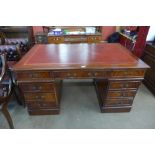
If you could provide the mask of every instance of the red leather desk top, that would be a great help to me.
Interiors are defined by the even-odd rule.
[[[55,69],[79,69],[81,68],[89,69],[118,68],[148,68],[148,66],[139,59],[134,56],[133,56],[131,52],[121,45],[116,43],[103,43],[93,44],[81,43],[79,44],[49,44],[45,45],[41,44],[36,45],[30,49],[30,51],[14,66],[14,70],[26,70]]]

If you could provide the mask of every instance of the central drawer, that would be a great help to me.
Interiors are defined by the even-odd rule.
[[[129,91],[108,91],[107,97],[109,98],[122,97],[134,97],[136,93],[136,90],[129,90],[131,91],[127,90]]]
[[[20,88],[25,92],[48,92],[46,91],[50,92],[54,92],[54,83],[43,83],[35,82],[33,83],[22,83],[20,84]]]
[[[56,97],[54,93],[24,93],[25,100],[28,101],[37,101],[52,102],[56,102]]]
[[[110,73],[111,72],[105,71],[93,71],[77,70],[71,70],[67,71],[57,71],[53,72],[55,78],[63,78],[61,79],[66,78],[89,78],[100,77],[105,77],[103,78],[108,77],[109,77]]]

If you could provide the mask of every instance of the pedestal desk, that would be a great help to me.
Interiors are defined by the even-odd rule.
[[[102,112],[128,112],[131,110],[132,104],[138,88],[140,84],[143,79],[146,69],[150,67],[139,59],[135,57],[132,53],[120,44],[106,43],[91,44],[83,43],[78,44],[59,44],[35,45],[14,67],[14,71],[16,76],[17,82],[23,94],[24,98],[26,104],[30,115],[34,115],[59,114],[60,110],[60,105],[61,87],[63,79],[93,79],[101,111]]]

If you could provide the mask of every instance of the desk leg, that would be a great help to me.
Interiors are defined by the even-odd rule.
[[[112,89],[108,86],[110,86],[110,83],[114,82],[112,81],[110,81],[102,79],[95,79],[94,82],[98,99],[99,101],[99,105],[102,113],[103,112],[129,112],[131,110],[134,97],[137,91],[138,87],[133,89],[126,89],[122,88]],[[116,80],[115,81],[116,83]]]

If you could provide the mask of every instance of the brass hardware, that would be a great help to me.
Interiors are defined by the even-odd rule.
[[[124,87],[128,88],[129,86],[129,84],[127,83],[123,85],[125,86]]]
[[[33,86],[32,89],[35,90],[41,90],[42,88],[42,86]]]
[[[99,73],[94,73],[95,76],[99,75],[97,74]]]
[[[70,72],[69,74],[68,72],[67,76],[71,76]]]
[[[91,71],[89,74],[88,72],[88,76],[92,76],[92,75]]]
[[[45,96],[37,96],[34,98],[39,99],[44,99]]]
[[[126,71],[125,70],[124,75],[128,75],[128,72]]]
[[[36,73],[34,74],[30,74],[30,77],[33,78],[38,77],[38,74]]]

